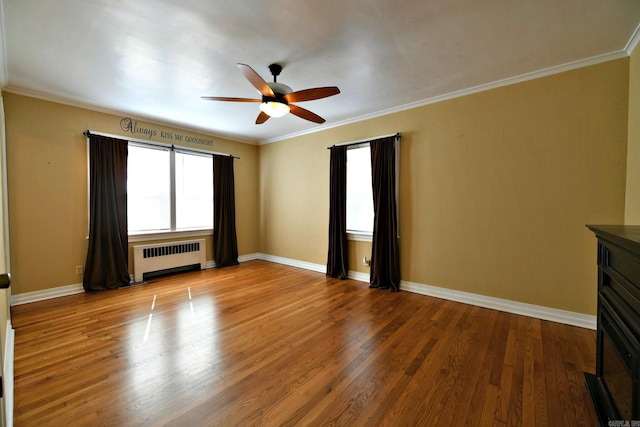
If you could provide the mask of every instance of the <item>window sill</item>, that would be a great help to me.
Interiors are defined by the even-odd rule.
[[[347,231],[347,236],[348,240],[358,241],[363,242],[372,242],[373,237],[373,233],[361,232]]]
[[[169,231],[160,231],[145,233],[129,234],[128,239],[129,242],[140,242],[176,238],[195,237],[208,236],[213,235],[213,229],[195,229],[193,230]]]

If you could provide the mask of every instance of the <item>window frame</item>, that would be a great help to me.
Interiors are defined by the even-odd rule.
[[[89,230],[91,218],[90,205],[91,196],[90,173],[90,140],[88,133],[126,140],[128,144],[138,144],[149,148],[177,150],[190,154],[211,155],[231,155],[226,153],[220,153],[211,151],[194,149],[186,147],[176,147],[171,144],[160,143],[154,141],[150,142],[139,139],[134,139],[119,135],[101,132],[91,131],[87,131],[86,136],[87,193],[87,230],[86,239],[89,239]],[[176,230],[157,230],[153,231],[128,233],[128,242],[132,243],[161,240],[165,239],[195,237],[212,236],[214,230],[212,226],[211,228]]]
[[[202,230],[211,230],[211,235],[213,232],[213,217],[214,213],[213,204],[215,203],[213,181],[213,154],[175,147],[172,149],[172,166],[173,168],[171,177],[173,181],[172,186],[172,231],[177,233],[180,232],[186,232]],[[212,198],[211,203],[212,207],[211,216],[211,227],[205,227],[177,228],[177,198],[176,169],[175,157],[177,153],[208,158],[211,160],[211,168],[212,174],[211,178],[212,190]]]
[[[399,186],[400,170],[399,166],[400,154],[400,142],[397,138],[394,145],[395,151],[395,187],[396,211],[398,226],[397,231],[399,239],[400,229],[400,219]],[[352,241],[369,242],[373,242],[373,233],[346,229],[347,239]],[[370,140],[365,141],[345,144],[348,145],[347,150],[360,148],[363,146],[370,146]],[[370,195],[373,199],[373,188]],[[374,220],[375,218],[375,212],[374,214]],[[371,139],[375,140],[376,138]],[[347,167],[348,169],[348,162]]]
[[[177,211],[176,194],[176,172],[175,157],[176,153],[206,157],[212,158],[213,154],[208,152],[194,150],[160,144],[152,144],[141,142],[128,140],[129,146],[134,146],[147,149],[168,150],[169,154],[170,168],[169,172],[170,174],[169,181],[170,225],[170,229],[162,229],[138,231],[128,231],[129,242],[136,242],[177,237],[193,237],[213,235],[213,225],[210,227],[199,227],[179,229],[176,228],[176,215]]]
[[[347,228],[346,231],[348,240],[368,242],[372,242],[373,236],[373,231],[369,232],[361,230],[355,230]],[[360,149],[368,147],[370,151],[370,143],[367,141],[362,143],[350,144],[347,148],[347,171],[348,171],[349,165],[348,158],[348,152],[351,150]],[[348,214],[348,193],[347,195],[347,216]],[[371,187],[371,197],[373,200],[373,192]],[[347,188],[348,186],[348,172],[347,173]],[[373,204],[372,209],[373,211]]]
[[[173,218],[174,216],[174,199],[173,195],[174,181],[174,171],[171,147],[161,146],[155,146],[138,142],[128,141],[128,148],[134,147],[143,149],[159,151],[168,154],[169,168],[169,192],[168,196],[169,208],[169,229],[162,228],[143,230],[138,230],[131,232],[129,229],[129,203],[127,207],[127,218],[128,226],[127,231],[128,235],[141,235],[159,233],[175,231]],[[129,170],[131,154],[128,154],[127,163],[127,199],[129,199],[129,181],[130,175]]]

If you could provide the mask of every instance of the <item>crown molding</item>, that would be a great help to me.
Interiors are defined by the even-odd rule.
[[[0,88],[3,88],[8,85],[8,67],[6,59],[6,49],[4,29],[6,26],[4,22],[4,1],[0,0]]]
[[[153,117],[135,114],[114,109],[96,106],[75,98],[71,98],[57,95],[44,94],[39,92],[9,85],[1,89],[5,92],[56,103],[86,109],[92,111],[119,116],[125,116],[151,124],[168,127],[179,130],[203,134],[215,138],[219,138],[251,145],[258,145],[258,141],[251,139],[246,139],[235,135],[217,134],[211,133],[211,131],[203,128],[195,127],[187,127],[182,123],[167,121],[163,121]]]
[[[221,138],[251,145],[264,145],[331,129],[368,120],[419,107],[519,83],[602,63],[630,56],[640,40],[640,23],[629,41],[623,50],[617,51],[538,70],[480,85],[431,97],[418,101],[358,116],[350,119],[339,121],[305,130],[262,140],[243,138],[237,135],[215,134],[207,129],[196,127],[186,127],[181,123],[169,121],[163,121],[156,118],[143,115],[136,115],[114,109],[95,106],[78,99],[55,95],[46,94],[8,85],[8,79],[3,30],[4,26],[0,27],[0,85],[3,91],[29,97],[118,116],[127,115],[148,123],[164,126],[191,132],[196,132],[217,138]],[[0,26],[3,19],[2,10],[4,0],[0,0]]]
[[[630,56],[640,41],[640,23],[639,23],[635,30],[626,46],[625,45],[624,51]]]
[[[351,124],[399,112],[477,93],[519,83],[544,77],[615,60],[629,56],[626,49],[592,57],[538,70],[488,83],[475,86],[465,89],[431,97],[423,100],[414,102],[345,120],[299,132],[259,141],[258,145],[263,145],[326,130]],[[636,38],[638,38],[638,30],[636,30]]]

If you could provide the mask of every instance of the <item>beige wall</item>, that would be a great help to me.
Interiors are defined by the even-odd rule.
[[[40,100],[5,92],[4,99],[6,121],[12,272],[12,294],[18,294],[81,283],[83,276],[75,274],[75,266],[84,264],[86,255],[88,219],[87,208],[87,164],[86,139],[81,133],[87,129],[119,135],[141,138],[141,135],[127,135],[119,128],[122,117]],[[171,141],[158,135],[151,140],[196,148],[228,153],[241,157],[235,164],[238,248],[240,255],[259,252],[257,212],[258,208],[258,147],[246,144],[139,121],[140,126],[168,132],[214,140],[214,145],[210,147],[193,143]],[[210,247],[208,257],[213,256]]]
[[[7,237],[5,232],[5,228],[8,223],[8,219],[5,214],[5,189],[6,178],[4,164],[6,149],[5,151],[6,144],[4,128],[5,128],[4,110],[2,105],[0,105],[0,274],[10,272],[9,265],[7,265],[7,256],[9,253],[6,243]],[[7,341],[7,327],[10,320],[10,289],[0,289],[0,362],[4,368],[7,354],[5,354],[5,344]],[[0,416],[4,420],[3,412],[4,408],[0,411]],[[3,98],[0,95],[0,104]]]
[[[261,246],[264,253],[320,264],[326,264],[328,200],[328,145],[397,132],[402,134],[400,168],[400,203],[401,267],[403,280],[588,314],[596,314],[595,238],[584,224],[622,223],[624,219],[625,197],[629,62],[626,58],[450,100],[267,145],[260,146]],[[369,246],[358,242],[351,253],[352,269],[366,271],[359,262]]]
[[[631,59],[631,80],[628,58],[613,61],[510,86],[504,87],[257,147],[213,137],[215,151],[230,152],[242,158],[235,165],[239,254],[263,253],[319,264],[326,263],[328,203],[328,145],[396,132],[402,132],[400,186],[401,267],[403,280],[595,315],[595,239],[584,224],[622,223],[625,212],[627,130],[630,113],[629,96],[638,68],[636,54]],[[13,294],[81,283],[74,266],[83,264],[86,253],[87,208],[86,141],[81,132],[86,128],[120,135],[120,117],[7,93],[3,95],[6,110]],[[368,274],[360,259],[370,254],[370,243],[351,242],[351,269]],[[148,127],[177,132],[159,125],[140,123]]]
[[[625,224],[629,224],[640,225],[640,48],[636,47],[631,56],[630,61],[629,84],[628,136],[627,173],[626,199],[625,214]]]

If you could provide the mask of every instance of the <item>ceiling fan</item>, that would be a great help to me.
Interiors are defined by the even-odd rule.
[[[256,72],[249,65],[238,63],[237,65],[243,74],[247,79],[262,95],[262,99],[223,97],[202,96],[201,98],[206,100],[240,102],[249,102],[260,103],[260,112],[256,120],[255,124],[262,124],[271,117],[279,117],[283,116],[289,112],[303,119],[318,123],[324,123],[325,119],[310,111],[293,104],[295,102],[309,101],[324,98],[338,94],[340,91],[336,86],[328,87],[322,87],[306,89],[293,92],[289,86],[277,82],[277,77],[283,69],[280,64],[273,64],[269,65],[269,69],[274,78],[274,82],[267,82]]]

